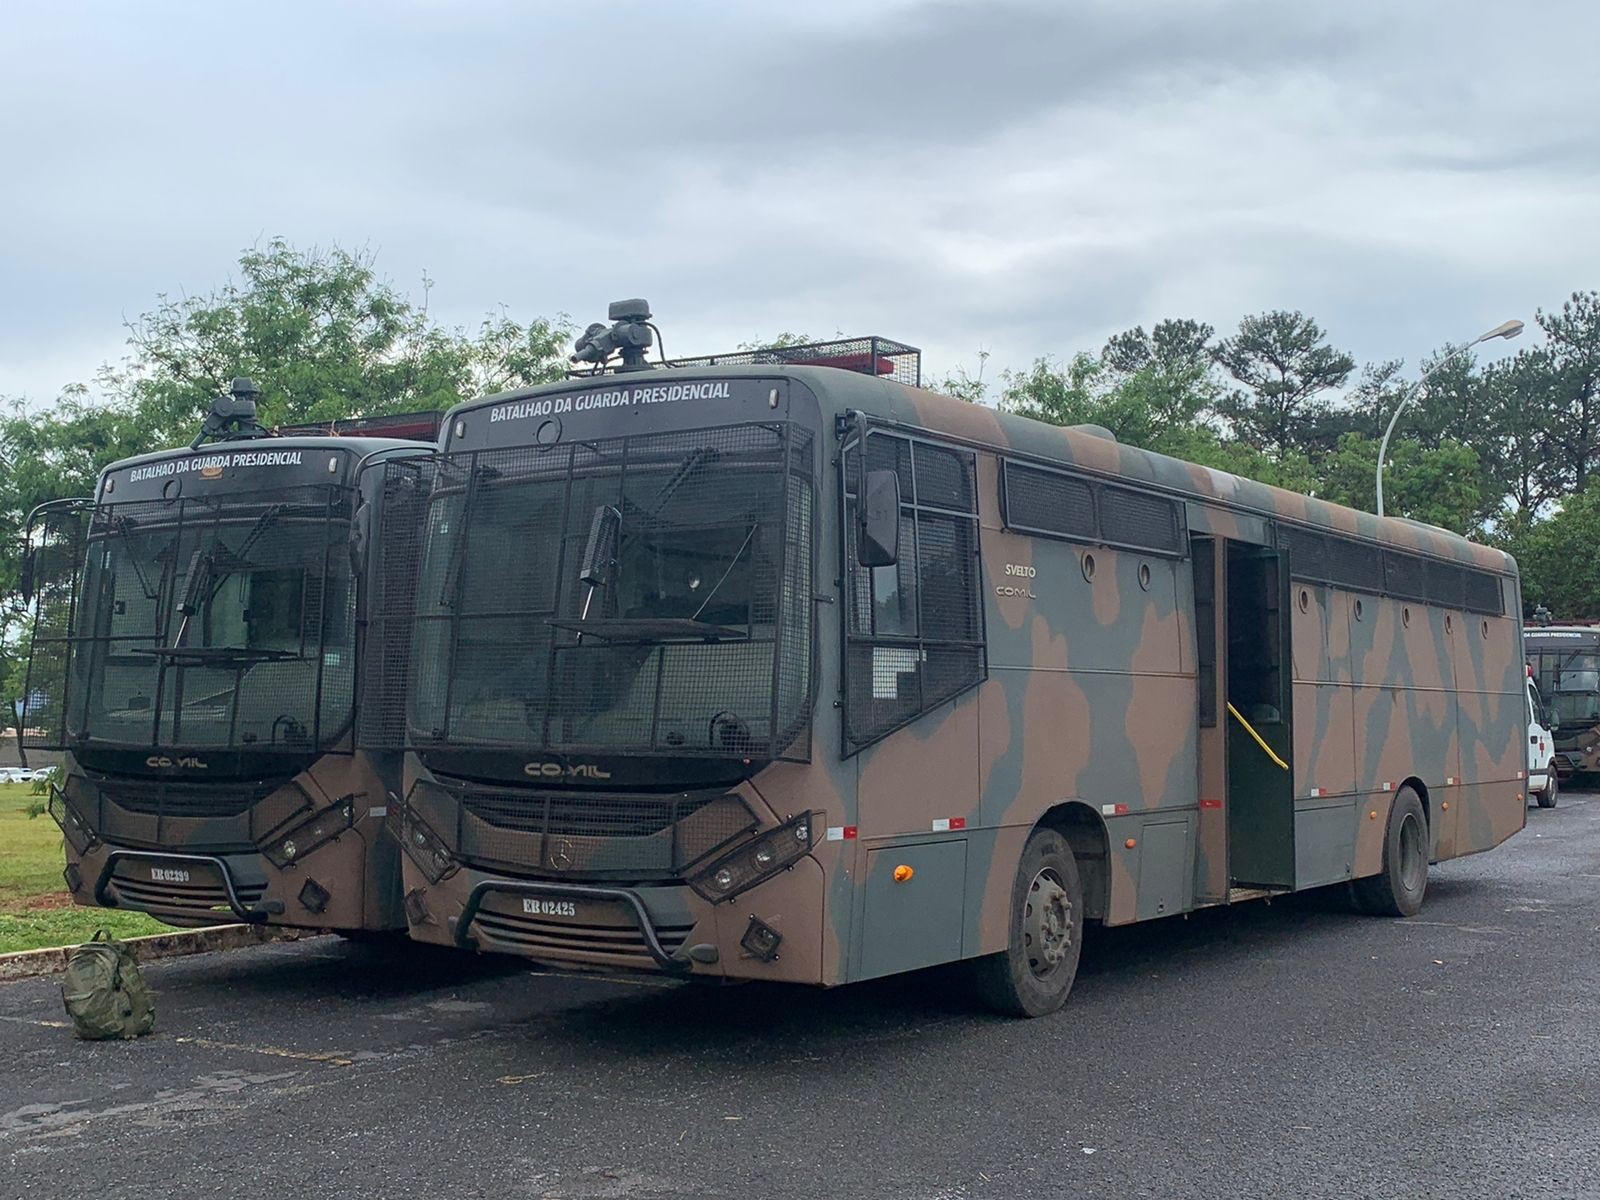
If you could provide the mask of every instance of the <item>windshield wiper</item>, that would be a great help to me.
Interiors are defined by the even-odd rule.
[[[200,666],[223,666],[250,665],[263,662],[297,659],[301,657],[297,651],[244,647],[187,646],[179,645],[149,648],[132,648],[129,653],[153,656],[185,665]]]
[[[113,518],[113,524],[128,545],[127,559],[134,571],[146,600],[155,600],[159,593],[157,589],[153,589],[137,554],[132,551],[131,541],[135,533],[135,522],[124,514],[116,514]]]
[[[721,641],[750,639],[747,630],[684,617],[599,617],[586,619],[550,618],[547,623],[553,627],[577,632],[581,637],[590,636],[609,642],[651,643],[675,640]]]
[[[721,451],[711,446],[699,446],[686,454],[672,475],[663,485],[645,513],[646,518],[654,519],[693,473],[702,466],[721,457]]]

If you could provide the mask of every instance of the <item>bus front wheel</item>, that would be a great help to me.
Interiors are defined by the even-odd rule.
[[[1062,1008],[1071,989],[1081,953],[1083,914],[1082,884],[1072,849],[1064,837],[1053,829],[1036,829],[1024,847],[1013,888],[1008,949],[973,961],[971,967],[976,987],[984,1002],[999,1012],[1020,1017],[1041,1017]]]
[[[1558,777],[1553,763],[1548,767],[1547,782],[1545,789],[1535,794],[1538,806],[1547,809],[1557,807],[1559,792]]]
[[[1420,910],[1426,893],[1430,841],[1426,815],[1417,793],[1408,786],[1400,789],[1391,808],[1385,835],[1382,870],[1377,875],[1352,881],[1352,894],[1357,906],[1367,913],[1408,918]]]

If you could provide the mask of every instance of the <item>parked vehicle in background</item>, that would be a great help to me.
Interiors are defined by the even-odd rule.
[[[0,784],[30,782],[37,778],[39,773],[28,768],[18,767],[0,767]]]
[[[1530,667],[1527,688],[1529,707],[1528,744],[1528,791],[1542,809],[1556,807],[1559,791],[1559,778],[1553,766],[1554,754],[1553,728],[1557,722],[1556,716],[1550,713],[1541,696]]]
[[[1600,776],[1600,627],[1582,624],[1550,625],[1535,624],[1524,629],[1524,646],[1538,691],[1548,702],[1548,711],[1553,720],[1554,767],[1559,781],[1568,783],[1576,776]]]
[[[25,719],[30,746],[67,751],[49,791],[48,810],[66,835],[66,883],[77,904],[142,910],[172,925],[211,925],[226,920],[366,933],[403,929],[397,846],[382,832],[385,797],[398,783],[399,755],[363,754],[351,744],[363,662],[385,650],[365,639],[363,597],[371,562],[361,535],[366,518],[387,503],[362,463],[424,452],[437,425],[437,416],[378,419],[380,426],[265,431],[257,425],[250,381],[238,380],[232,397],[221,397],[202,433],[220,440],[121,460],[102,471],[93,498],[49,503],[30,517],[22,589],[35,614]]]

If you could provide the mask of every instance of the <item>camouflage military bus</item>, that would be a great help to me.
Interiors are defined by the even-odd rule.
[[[1125,924],[1288,891],[1348,882],[1364,909],[1407,916],[1422,904],[1429,863],[1491,848],[1523,827],[1525,697],[1517,571],[1510,557],[1427,526],[1360,513],[1118,444],[1101,430],[1053,427],[920,390],[915,350],[866,338],[612,373],[477,400],[448,413],[438,455],[384,466],[388,486],[428,497],[415,523],[388,522],[381,536],[391,563],[419,560],[416,589],[400,584],[374,610],[388,643],[412,642],[407,700],[368,707],[363,741],[405,751],[404,792],[389,814],[405,848],[405,904],[412,937],[569,966],[834,985],[963,959],[999,1009],[1034,1016],[1061,1006],[1074,978],[1085,921]]]
[[[1552,732],[1556,752],[1554,762],[1559,778],[1564,781],[1576,775],[1592,777],[1600,774],[1600,627],[1589,625],[1530,625],[1524,633],[1528,661],[1541,696],[1545,697],[1555,725]]]
[[[353,750],[366,555],[353,536],[379,498],[357,490],[361,462],[428,451],[438,415],[358,424],[349,437],[302,432],[268,437],[252,425],[209,445],[163,451],[114,463],[101,473],[93,499],[48,504],[30,518],[25,590],[36,610],[24,725],[32,744],[67,750],[48,808],[66,835],[66,881],[77,904],[143,910],[170,924],[190,926],[239,921],[351,931],[403,930],[397,846],[382,832],[386,796],[398,783],[398,758]]]

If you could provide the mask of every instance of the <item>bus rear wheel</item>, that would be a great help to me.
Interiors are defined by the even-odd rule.
[[[1081,951],[1083,910],[1082,885],[1072,849],[1060,832],[1040,828],[1029,838],[1021,857],[1013,888],[1008,949],[973,961],[971,968],[976,989],[985,1004],[1004,1014],[1022,1017],[1039,1017],[1059,1010],[1066,1001],[1075,977]]]
[[[1368,913],[1409,918],[1420,910],[1426,893],[1430,841],[1426,815],[1416,792],[1408,786],[1400,789],[1391,808],[1385,835],[1382,871],[1377,875],[1352,881],[1352,894],[1358,907]]]

